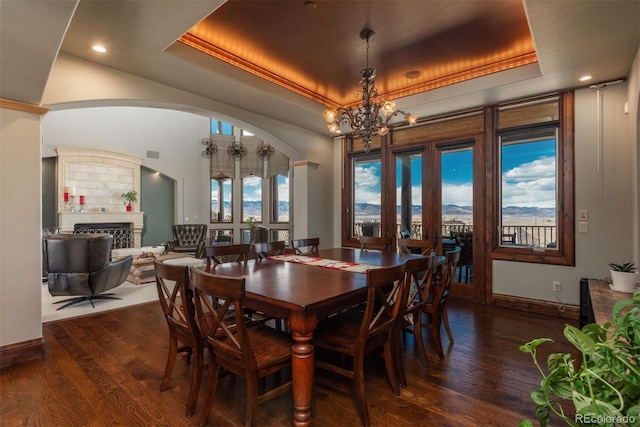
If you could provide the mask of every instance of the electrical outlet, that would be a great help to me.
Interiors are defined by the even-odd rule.
[[[552,286],[553,291],[558,292],[562,291],[561,290],[561,282],[557,281],[553,281]]]

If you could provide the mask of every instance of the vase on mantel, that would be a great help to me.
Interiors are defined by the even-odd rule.
[[[126,211],[128,212],[132,212],[133,208],[134,207],[130,204],[126,205]]]

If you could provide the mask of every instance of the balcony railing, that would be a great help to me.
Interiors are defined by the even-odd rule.
[[[557,227],[549,225],[544,226],[534,225],[501,226],[502,244],[526,247],[534,247],[555,248],[557,240]],[[355,236],[367,235],[380,236],[380,228],[378,223],[368,223],[363,222],[355,224]],[[473,232],[473,226],[465,224],[443,224],[441,236],[449,237],[456,232]],[[423,236],[428,237],[423,232],[421,223],[415,223],[411,225],[410,235],[414,239],[423,239]],[[396,236],[400,236],[401,224],[396,224]]]

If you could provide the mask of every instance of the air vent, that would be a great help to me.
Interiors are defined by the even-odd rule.
[[[146,157],[148,158],[159,159],[160,155],[161,154],[157,151],[146,150]]]

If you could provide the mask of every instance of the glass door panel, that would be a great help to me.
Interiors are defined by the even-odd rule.
[[[473,283],[474,278],[473,241],[474,216],[473,201],[473,147],[463,147],[465,148],[442,149],[440,157],[441,171],[440,175],[441,195],[441,225],[442,253],[460,246],[462,251],[455,278],[455,282],[469,285]]]
[[[396,236],[402,238],[423,239],[422,221],[423,199],[423,171],[422,152],[418,153],[406,153],[396,154]]]

